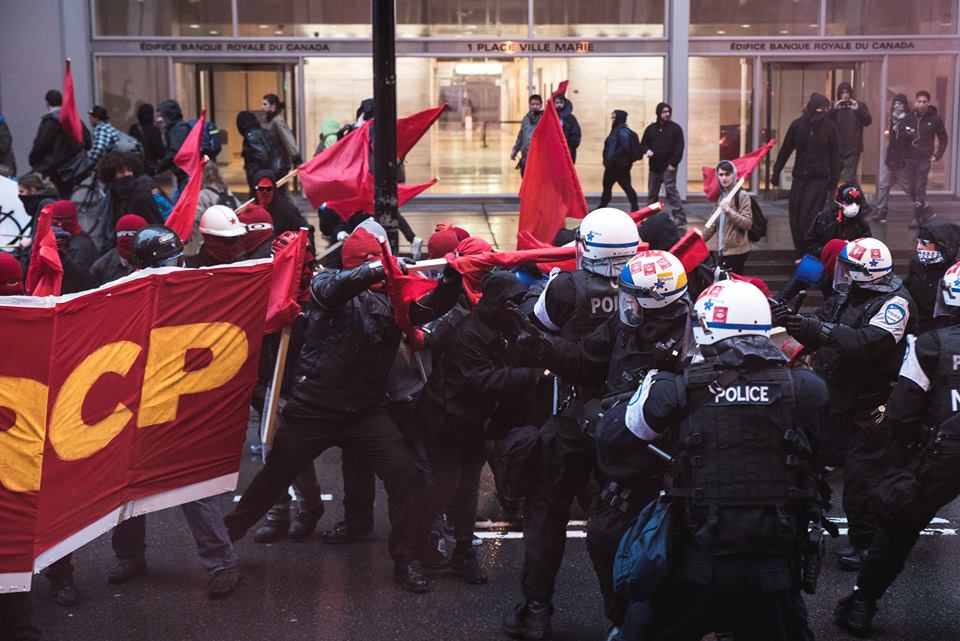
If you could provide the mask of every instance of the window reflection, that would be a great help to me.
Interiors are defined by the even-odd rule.
[[[135,36],[139,35],[193,37],[232,36],[232,9],[230,0],[206,0],[199,2],[188,0],[144,0],[133,2],[126,0],[98,0],[96,4],[96,16],[97,34],[107,36]]]
[[[861,35],[934,34],[956,34],[957,3],[953,0],[926,0],[906,2],[899,0],[827,0],[826,33],[833,36],[851,34]]]
[[[582,2],[578,0],[534,0],[534,32],[536,36],[571,37],[639,36],[662,37],[664,33],[664,2],[660,0],[595,0],[591,2]]]
[[[260,0],[238,0],[237,5],[240,36],[261,37],[292,36],[338,38],[371,38],[371,5],[370,1],[346,2],[339,0],[284,0],[277,2],[264,2]]]
[[[169,91],[167,62],[165,58],[99,56],[95,59],[100,94],[98,102],[106,107],[113,125],[125,132],[136,120],[136,110],[143,102],[155,105],[169,97]]]
[[[705,36],[748,37],[762,35],[791,36],[817,35],[819,31],[820,0],[789,0],[774,2],[767,0],[690,0],[690,34],[696,36]]]

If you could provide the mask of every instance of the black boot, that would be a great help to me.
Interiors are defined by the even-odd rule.
[[[551,639],[553,635],[551,621],[553,609],[551,604],[534,600],[527,600],[517,606],[504,618],[502,626],[505,632],[510,636],[517,639],[536,640]]]
[[[290,520],[278,520],[270,519],[269,515],[262,525],[255,531],[254,538],[255,542],[263,544],[272,543],[278,541],[286,536],[290,526]]]
[[[49,579],[56,602],[60,605],[66,607],[76,605],[80,602],[82,597],[80,592],[74,583],[72,575],[68,574]]]
[[[834,613],[835,623],[840,627],[845,629],[855,636],[864,637],[870,633],[873,618],[877,610],[876,601],[866,597],[858,589],[839,601]]]
[[[851,545],[841,549],[838,553],[838,566],[840,570],[853,572],[860,570],[866,553],[863,551]]]
[[[488,578],[480,566],[472,541],[465,542],[458,542],[450,563],[451,570],[458,574],[467,582],[471,584],[478,585],[487,584]]]
[[[293,540],[302,540],[308,537],[315,531],[317,523],[324,513],[325,509],[322,503],[319,508],[314,510],[298,510],[291,523],[288,532],[288,536]]]
[[[356,531],[349,526],[343,521],[335,523],[333,530],[325,531],[321,534],[321,540],[325,543],[335,544],[352,542],[367,541],[373,539],[373,529],[364,531]]]
[[[147,568],[146,561],[142,558],[120,558],[116,562],[108,574],[107,581],[111,584],[121,584],[126,583],[140,576],[146,572]]]
[[[430,587],[426,577],[423,572],[418,561],[409,561],[407,562],[396,562],[394,572],[394,582],[400,587],[410,592],[417,593],[425,593],[429,591]]]

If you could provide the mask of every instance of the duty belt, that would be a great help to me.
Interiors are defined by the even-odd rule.
[[[637,500],[632,489],[624,486],[615,481],[610,481],[599,495],[601,500],[612,507],[626,513],[633,511],[639,511],[644,505],[633,505]]]

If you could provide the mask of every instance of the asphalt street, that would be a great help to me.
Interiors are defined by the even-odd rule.
[[[49,641],[96,641],[130,639],[141,641],[249,641],[298,640],[363,641],[447,641],[451,639],[501,639],[500,618],[518,599],[524,543],[517,532],[503,535],[485,532],[479,555],[491,581],[485,586],[470,586],[448,572],[434,573],[431,594],[413,595],[394,588],[386,545],[388,530],[385,496],[381,490],[377,499],[376,539],[372,541],[334,546],[322,543],[316,534],[303,542],[282,541],[271,545],[255,544],[250,535],[237,546],[244,578],[236,594],[219,602],[206,598],[207,578],[197,559],[192,537],[178,508],[148,515],[148,574],[122,586],[109,585],[105,578],[114,561],[108,534],[75,552],[76,581],[85,598],[79,606],[66,608],[56,605],[44,577],[34,578],[35,621]],[[960,592],[954,588],[960,575],[955,561],[960,557],[960,501],[945,508],[930,534],[921,539],[904,574],[881,604],[874,638],[892,641],[923,641],[955,639],[960,628]],[[558,581],[554,627],[558,641],[590,641],[604,639],[605,624],[596,579],[585,548],[581,520],[570,525],[566,557]],[[831,622],[832,605],[852,586],[855,576],[839,571],[831,560],[841,540],[830,541],[830,552],[818,595],[806,598],[817,640],[851,639]],[[330,450],[315,461],[327,502],[320,528],[328,528],[342,516],[339,450]],[[480,515],[498,522],[502,517],[492,495],[492,479],[486,471]],[[240,476],[240,489],[248,484],[259,464],[246,448]],[[222,509],[228,510],[236,495],[222,496]],[[247,446],[256,437],[251,428]]]

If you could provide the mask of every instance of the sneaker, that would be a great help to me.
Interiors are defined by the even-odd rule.
[[[66,575],[50,579],[52,591],[57,604],[61,606],[68,607],[79,604],[82,599],[81,593],[75,584],[72,575]]]
[[[419,261],[422,255],[422,252],[424,241],[421,237],[414,237],[411,243],[411,256],[414,261]]]
[[[855,636],[864,637],[870,633],[873,619],[877,610],[876,601],[865,597],[858,589],[840,600],[834,612],[834,618],[836,625],[848,631]]]
[[[503,630],[513,638],[537,641],[553,637],[551,620],[553,609],[550,604],[534,600],[528,600],[516,606],[512,612],[506,615],[502,624]]]
[[[312,510],[298,510],[295,515],[293,520],[290,525],[288,532],[288,536],[293,540],[302,540],[307,538],[315,531],[317,523],[324,513],[325,509],[322,505],[318,509]]]
[[[219,599],[230,595],[235,591],[240,581],[241,575],[240,568],[236,566],[216,570],[212,575],[207,591],[208,597],[212,599]]]
[[[286,536],[291,524],[289,520],[276,520],[268,519],[255,531],[254,538],[255,543],[267,544],[277,542]]]
[[[456,551],[450,563],[450,567],[452,571],[458,574],[468,583],[475,585],[480,585],[488,583],[488,578],[482,569],[477,559],[476,554],[471,544],[471,548],[466,552]]]
[[[146,572],[147,568],[145,560],[141,558],[127,558],[118,560],[108,574],[107,581],[111,584],[124,584],[140,576]]]

